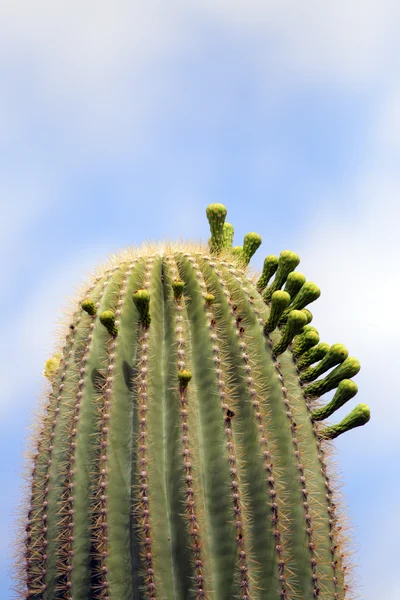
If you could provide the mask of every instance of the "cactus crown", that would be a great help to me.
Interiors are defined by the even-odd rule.
[[[266,258],[260,278],[251,277],[246,266],[262,241],[257,233],[247,233],[242,246],[233,247],[233,226],[225,222],[226,207],[215,203],[206,209],[211,231],[208,249],[201,246],[166,246],[162,253],[153,247],[117,256],[112,265],[99,273],[79,300],[61,351],[46,362],[44,373],[51,385],[35,442],[28,477],[27,509],[17,551],[16,576],[18,598],[34,600],[129,600],[160,599],[269,600],[311,598],[342,600],[348,597],[348,581],[345,577],[346,556],[333,483],[328,470],[328,447],[335,436],[369,421],[369,407],[360,403],[337,425],[322,423],[358,392],[352,378],[361,367],[342,344],[321,344],[307,306],[320,296],[320,289],[295,270],[300,258],[289,250]],[[331,402],[322,403],[319,396],[336,389]]]

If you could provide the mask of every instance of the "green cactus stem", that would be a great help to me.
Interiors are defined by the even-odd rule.
[[[278,290],[272,294],[271,301],[271,309],[269,317],[264,326],[264,332],[269,333],[275,329],[281,316],[283,312],[290,302],[290,297],[288,293],[284,291]]]
[[[370,420],[370,408],[365,404],[359,404],[353,409],[349,415],[342,420],[339,424],[327,427],[321,431],[321,436],[326,439],[333,439],[345,432],[357,427],[364,425]]]
[[[343,379],[338,385],[335,395],[329,403],[322,407],[313,411],[311,417],[313,421],[319,421],[328,418],[337,410],[357,394],[358,390],[356,383],[349,379]]]
[[[322,360],[329,351],[330,347],[328,343],[322,343],[315,345],[301,355],[301,356],[297,361],[297,366],[300,371],[321,360]]]
[[[229,223],[225,222],[223,228],[223,235],[222,248],[227,249],[231,249],[233,244],[234,232],[234,226]]]
[[[359,372],[360,368],[360,363],[355,357],[349,357],[331,372],[323,379],[315,382],[305,387],[305,393],[309,396],[313,396],[317,397],[337,387],[337,386],[342,379],[351,378]]]
[[[300,261],[298,255],[291,251],[286,250],[286,251],[281,252],[278,262],[278,266],[276,272],[275,277],[271,285],[265,290],[264,295],[264,300],[269,303],[273,292],[282,288],[286,281],[289,274],[296,268]]]
[[[273,347],[273,351],[276,356],[284,352],[292,341],[294,336],[307,324],[307,317],[303,312],[296,310],[290,311],[290,313],[285,327],[281,339]]]
[[[282,314],[281,322],[284,323],[288,317],[290,310],[296,309],[297,310],[301,310],[306,306],[319,298],[320,294],[320,290],[317,285],[311,282],[305,282],[302,286],[296,295],[292,300],[290,307]]]
[[[246,234],[244,238],[243,249],[243,259],[246,266],[252,257],[260,246],[262,242],[261,236],[253,232],[251,232]]]
[[[247,275],[247,264],[261,238],[249,233],[239,253],[232,246],[233,227],[225,224],[226,208],[213,204],[207,210],[211,231],[210,249],[194,244],[151,246],[114,256],[111,268],[102,268],[75,304],[63,344],[45,365],[44,374],[49,380],[46,404],[35,441],[30,468],[30,489],[24,501],[27,516],[20,535],[18,597],[31,600],[287,600],[301,599],[340,600],[347,598],[346,550],[336,507],[336,485],[329,474],[328,440],[369,421],[369,408],[359,404],[338,426],[320,423],[354,396],[358,388],[351,379],[361,367],[341,344],[321,344],[305,302],[317,289],[294,271],[300,258],[287,250],[278,258],[268,255],[258,283]],[[333,399],[321,406],[320,396],[336,388]]]
[[[269,255],[264,260],[262,273],[256,285],[258,291],[260,292],[264,290],[267,286],[271,278],[275,273],[278,267],[278,257],[273,255]]]
[[[300,334],[296,335],[293,341],[292,348],[293,353],[295,357],[300,357],[312,348],[318,344],[320,339],[319,334],[315,327],[309,325],[305,325]]]
[[[224,245],[224,224],[227,213],[226,208],[221,204],[215,203],[208,206],[206,210],[206,214],[209,222],[211,232],[211,236],[209,244],[210,252],[214,254],[219,254]]]
[[[304,275],[296,271],[293,271],[288,274],[285,286],[285,290],[290,296],[292,300],[293,300],[306,281],[306,279]]]
[[[313,381],[322,374],[329,370],[330,368],[335,366],[343,362],[348,356],[348,352],[345,346],[341,344],[333,344],[330,348],[326,355],[322,359],[315,367],[310,367],[302,371],[301,378],[303,382],[308,382]]]

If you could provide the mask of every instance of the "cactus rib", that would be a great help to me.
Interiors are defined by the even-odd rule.
[[[262,393],[254,379],[245,333],[242,326],[243,314],[235,303],[222,272],[207,256],[202,256],[202,265],[204,276],[207,262],[212,270],[208,272],[213,291],[218,297],[224,319],[232,324],[228,331],[225,327],[225,337],[229,334],[228,341],[236,359],[233,365],[238,388],[242,391],[239,396],[248,398],[246,402],[235,402],[234,408],[238,415],[236,431],[240,433],[240,447],[246,447],[253,457],[259,455],[258,461],[248,461],[243,476],[249,491],[248,510],[253,516],[253,520],[249,521],[248,534],[253,550],[264,566],[259,572],[249,551],[243,558],[249,557],[251,566],[250,574],[253,586],[266,590],[272,579],[276,581],[276,586],[279,590],[280,597],[287,598],[292,574],[288,564],[282,531],[289,525],[285,521],[280,487],[275,475],[274,454],[270,452],[272,445],[266,434],[264,409],[261,402]],[[261,535],[260,523],[272,520],[271,535],[267,537]],[[240,427],[240,417],[253,422],[253,429]],[[265,479],[261,480],[256,476],[260,467],[266,471]],[[265,512],[266,505],[260,500],[266,497],[269,512]],[[228,270],[236,275],[236,270],[232,268]],[[228,263],[221,263],[222,266],[229,267]],[[261,502],[254,502],[257,498]]]

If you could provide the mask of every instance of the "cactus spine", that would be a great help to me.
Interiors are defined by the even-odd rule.
[[[116,258],[114,266],[97,277],[84,294],[72,318],[62,351],[46,362],[44,373],[52,384],[32,459],[28,511],[18,552],[17,597],[38,600],[199,600],[256,600],[301,599],[343,600],[348,599],[344,552],[333,485],[326,468],[330,439],[369,420],[367,405],[358,405],[339,425],[327,425],[322,422],[356,394],[358,388],[350,378],[358,372],[359,364],[341,344],[320,344],[317,330],[309,325],[313,315],[305,307],[320,295],[319,288],[294,271],[300,260],[292,251],[266,258],[260,279],[249,278],[246,266],[262,240],[255,232],[245,236],[243,245],[232,248],[234,227],[225,223],[226,209],[221,205],[210,205],[207,210],[211,231],[209,248],[168,246],[161,252],[152,247]],[[334,398],[324,407],[318,397],[337,387]]]

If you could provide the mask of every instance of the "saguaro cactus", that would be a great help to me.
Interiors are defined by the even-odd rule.
[[[99,272],[75,307],[64,343],[43,370],[51,385],[29,465],[29,489],[26,499],[27,509],[19,542],[16,580],[18,597],[33,600],[184,600],[193,599],[290,600],[301,599],[344,600],[347,596],[346,561],[333,484],[329,475],[327,451],[332,438],[369,420],[368,406],[360,404],[337,426],[322,421],[355,395],[358,387],[351,379],[361,367],[342,345],[321,343],[307,306],[321,294],[317,286],[295,271],[300,259],[292,251],[266,257],[261,277],[250,276],[247,264],[262,241],[256,233],[246,234],[243,245],[232,248],[233,227],[225,222],[226,208],[214,204],[206,208],[211,230],[209,248],[194,245],[150,247],[116,256],[111,266]],[[337,388],[332,400],[322,404],[319,396]]]

